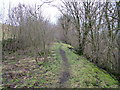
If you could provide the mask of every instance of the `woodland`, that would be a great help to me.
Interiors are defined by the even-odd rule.
[[[1,83],[0,88],[119,88],[120,86],[120,1],[113,2],[105,1],[107,2],[102,2],[78,0],[61,0],[60,5],[54,5],[51,3],[55,0],[46,0],[40,5],[36,5],[32,6],[23,4],[18,4],[18,6],[14,7],[9,6],[8,15],[8,19],[6,23],[1,23],[1,27],[2,33],[0,44],[2,48],[2,65],[0,66],[2,69],[1,75],[2,85]],[[41,9],[44,4],[47,4],[58,9],[60,13],[60,17],[58,19],[56,24],[51,23],[49,19],[44,17]]]

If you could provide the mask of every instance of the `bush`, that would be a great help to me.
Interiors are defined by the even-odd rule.
[[[2,46],[3,46],[2,50],[5,51],[16,51],[17,49],[16,45],[17,47],[16,42],[18,42],[14,39],[10,38],[6,40],[3,40],[2,42]]]

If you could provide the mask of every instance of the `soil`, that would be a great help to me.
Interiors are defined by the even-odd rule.
[[[68,81],[70,76],[69,65],[68,60],[66,56],[66,54],[64,50],[60,49],[60,54],[62,58],[63,62],[63,71],[61,72],[60,83],[60,87],[65,87],[65,82],[67,82]]]

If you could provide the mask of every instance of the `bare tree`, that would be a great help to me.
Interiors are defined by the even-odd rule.
[[[76,34],[78,41],[76,41],[78,44],[78,50],[79,54],[83,54],[99,66],[108,70],[111,72],[117,73],[119,72],[118,70],[119,62],[117,58],[119,56],[117,55],[118,49],[116,45],[116,39],[115,41],[116,34],[119,30],[119,13],[119,2],[114,3],[112,2],[88,2],[72,0],[68,1],[64,0],[62,0],[62,5],[59,7],[58,8],[62,14],[65,20],[69,19],[70,21],[70,25],[67,21],[67,24],[64,23],[63,29],[66,31],[65,29],[66,29],[68,25],[72,27],[67,28],[69,29],[74,26],[76,27],[73,30],[73,31],[78,32]],[[66,33],[68,33],[72,30],[67,30],[69,31]],[[70,39],[70,37],[67,38]],[[72,37],[71,39],[73,40]],[[72,45],[74,46],[73,43]]]
[[[48,45],[54,40],[50,39],[54,37],[52,36],[54,35],[47,33],[52,31],[51,30],[52,26],[48,28],[46,28],[50,25],[48,21],[45,21],[45,20],[41,13],[41,5],[35,5],[34,7],[23,5],[25,4],[19,4],[18,6],[11,9],[9,13],[9,19],[10,25],[12,28],[10,31],[12,35],[11,39],[13,37],[15,39],[14,48],[19,49],[23,49],[23,50],[27,47],[32,47],[33,49],[34,54],[37,65],[38,63],[39,58],[44,57],[44,61],[48,60],[47,59]],[[46,37],[50,36],[49,37],[49,38]]]

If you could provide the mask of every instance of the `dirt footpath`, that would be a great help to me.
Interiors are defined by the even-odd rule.
[[[60,54],[62,58],[63,62],[63,71],[61,72],[60,83],[60,87],[67,87],[66,83],[68,80],[70,76],[69,66],[70,68],[68,61],[68,59],[67,59],[65,51],[60,48]]]

